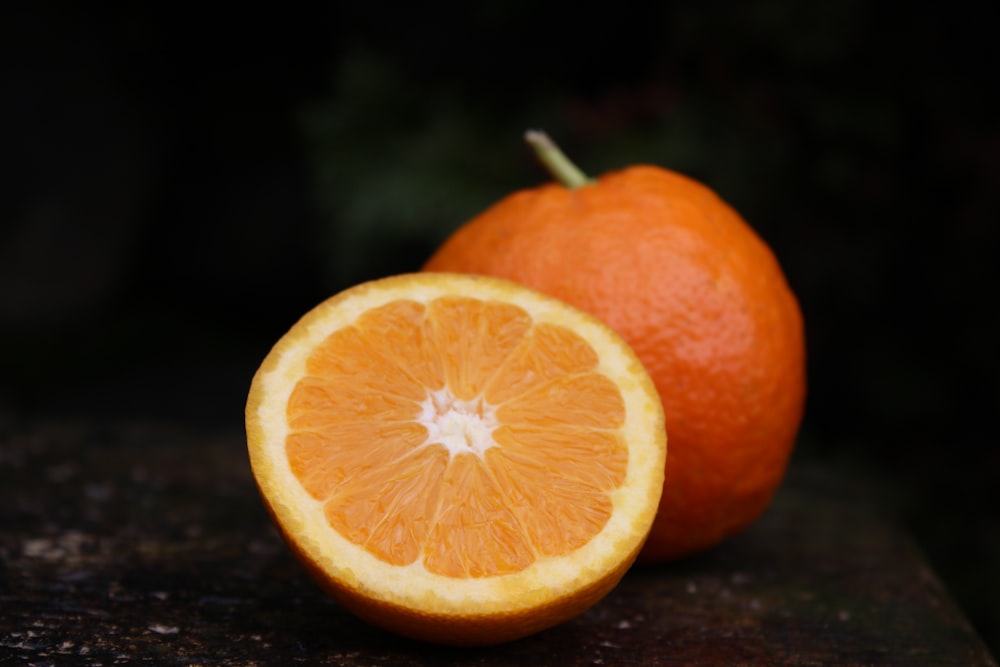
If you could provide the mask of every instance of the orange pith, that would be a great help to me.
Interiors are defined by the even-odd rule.
[[[496,576],[521,571],[541,557],[562,555],[583,545],[601,530],[613,512],[609,494],[623,482],[629,455],[616,433],[624,421],[624,407],[619,389],[598,370],[598,356],[588,343],[564,326],[534,322],[528,313],[514,305],[462,297],[440,297],[426,304],[400,299],[364,313],[351,324],[329,335],[306,359],[306,375],[297,383],[288,401],[285,449],[293,474],[311,496],[321,503],[331,528],[384,562],[403,567],[418,562],[429,572],[455,578]]]

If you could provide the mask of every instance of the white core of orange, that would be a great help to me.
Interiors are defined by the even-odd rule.
[[[438,444],[446,448],[452,458],[460,454],[467,453],[482,457],[486,450],[497,445],[491,433],[500,425],[496,419],[496,408],[481,398],[468,401],[457,400],[446,387],[439,390],[428,392],[428,397],[421,403],[421,412],[417,421],[427,429],[428,435],[422,446]]]

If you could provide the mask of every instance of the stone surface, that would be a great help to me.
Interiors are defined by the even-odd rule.
[[[673,565],[633,568],[613,593],[580,618],[531,638],[488,649],[458,649],[425,645],[386,634],[352,617],[324,596],[291,558],[271,525],[254,488],[240,431],[221,433],[150,423],[17,423],[0,419],[0,661],[4,664],[349,665],[905,665],[996,665],[912,542],[849,481],[815,466],[795,465],[770,510],[752,528],[709,553]]]

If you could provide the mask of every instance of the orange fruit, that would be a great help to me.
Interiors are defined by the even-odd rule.
[[[753,522],[764,511],[782,479],[802,420],[805,394],[805,345],[801,311],[772,251],[732,207],[704,185],[678,173],[654,166],[636,165],[589,182],[544,135],[528,133],[542,159],[568,185],[553,183],[509,195],[458,229],[427,262],[424,269],[500,276],[530,286],[596,315],[624,337],[650,372],[662,400],[671,447],[659,512],[640,561],[663,561],[692,554],[718,543]]]
[[[311,310],[273,347],[253,379],[246,407],[247,442],[254,475],[265,504],[292,551],[323,588],[344,607],[372,623],[417,639],[454,644],[491,644],[524,636],[578,615],[612,589],[636,557],[652,523],[661,491],[666,444],[661,405],[649,375],[622,339],[594,317],[523,286],[496,278],[420,273],[382,279],[348,289]]]

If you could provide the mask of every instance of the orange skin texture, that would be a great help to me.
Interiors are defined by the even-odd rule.
[[[428,261],[423,269],[501,276],[553,295],[602,319],[631,345],[655,382],[664,407],[669,443],[663,494],[656,519],[639,562],[661,562],[687,556],[717,544],[752,523],[765,511],[784,474],[802,420],[806,391],[804,326],[800,308],[772,251],[735,210],[704,185],[680,174],[654,166],[637,165],[602,177],[575,190],[554,183],[511,194],[457,230]]]

